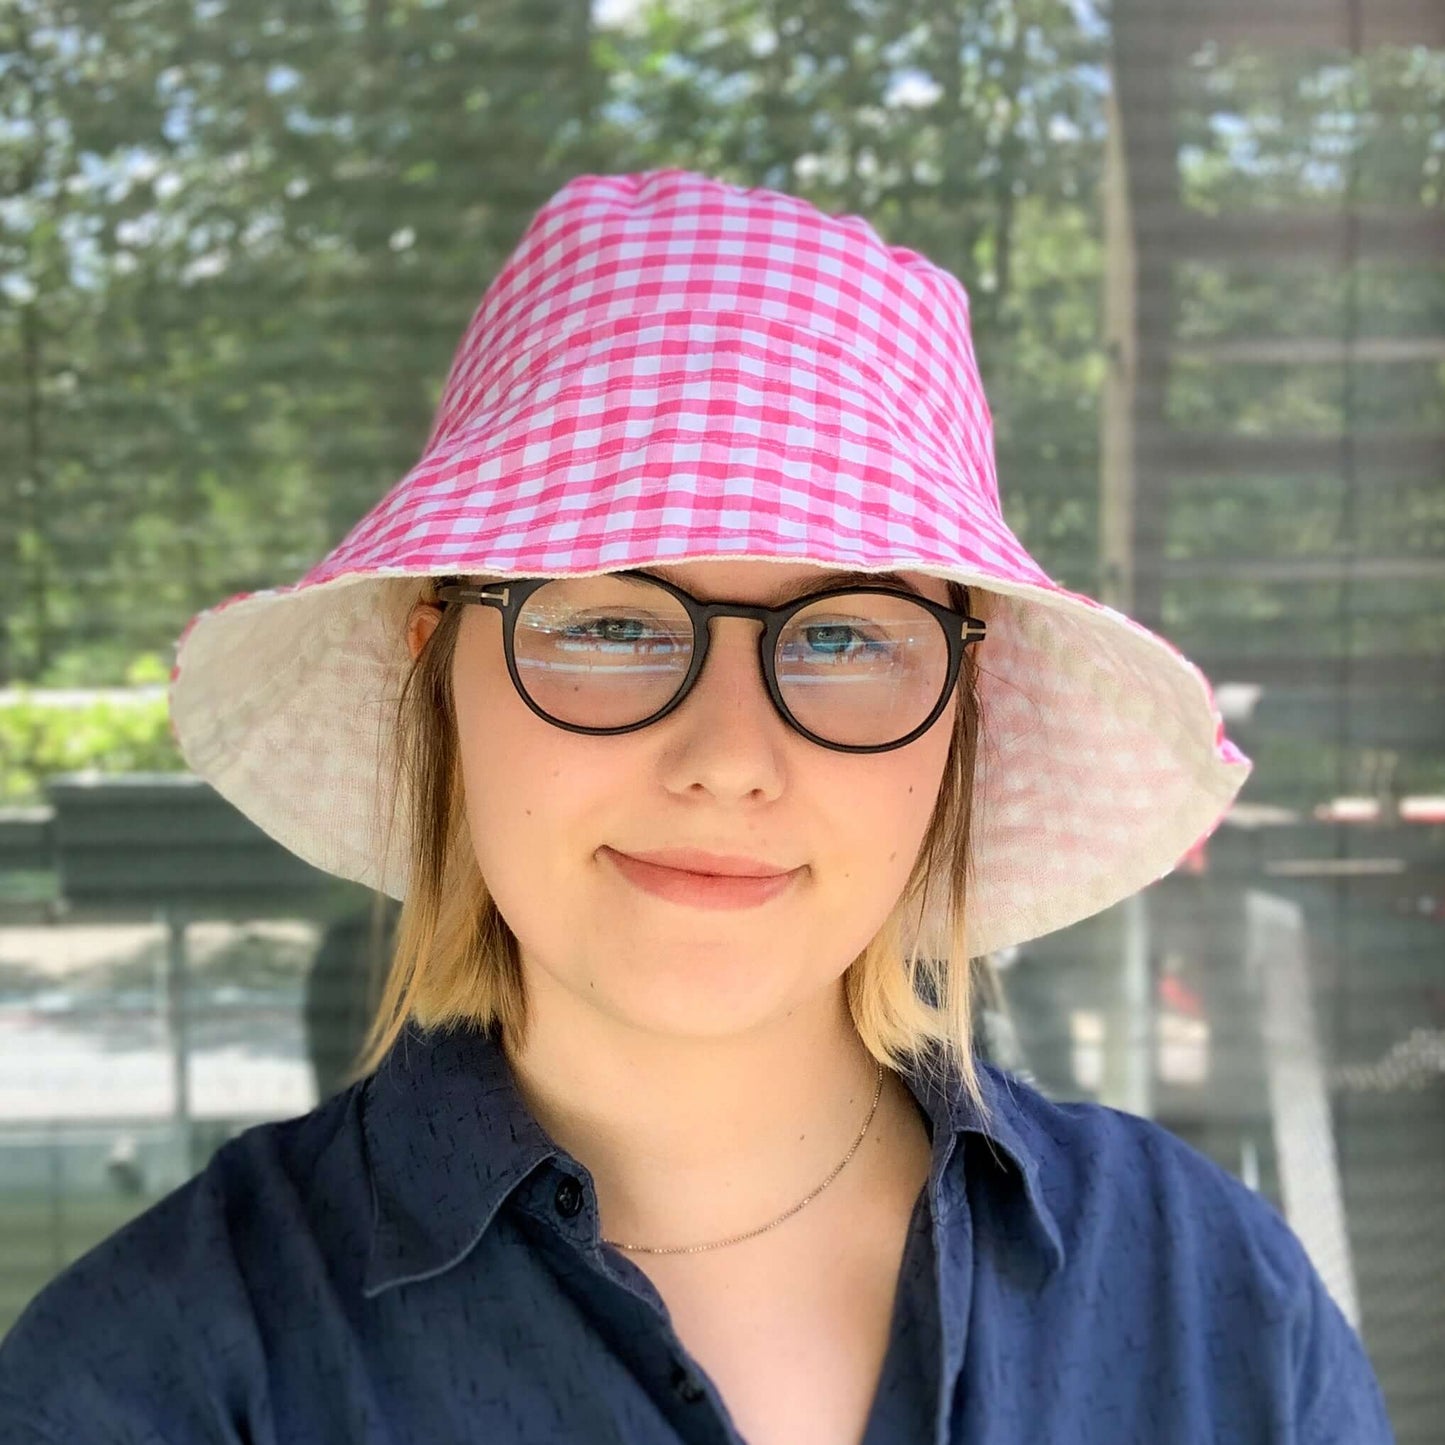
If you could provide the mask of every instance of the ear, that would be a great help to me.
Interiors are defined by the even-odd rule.
[[[407,620],[406,637],[409,653],[414,662],[434,631],[442,616],[441,608],[435,604],[418,601],[412,608]]]

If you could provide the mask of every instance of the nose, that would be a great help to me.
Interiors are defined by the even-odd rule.
[[[758,660],[758,621],[749,618],[709,618],[708,650],[690,691],[673,712],[672,746],[667,749],[669,784],[680,793],[699,790],[734,803],[749,797],[776,799],[786,785],[785,758],[793,729],[772,703]],[[731,622],[731,629],[713,628],[714,623]]]
[[[710,631],[706,658],[691,691],[695,693],[702,687],[729,688],[743,697],[750,686],[756,696],[768,709],[773,710],[773,704],[767,688],[759,657],[758,640],[763,624],[755,619],[736,617],[712,617],[708,623]],[[724,625],[731,631],[723,632]]]

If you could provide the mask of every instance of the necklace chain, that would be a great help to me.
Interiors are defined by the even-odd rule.
[[[861,1131],[843,1159],[823,1182],[799,1202],[769,1223],[757,1229],[707,1244],[669,1247],[652,1247],[622,1243],[612,1240],[601,1241],[624,1251],[663,1255],[701,1252],[726,1246],[754,1237],[772,1229],[797,1213],[833,1181],[853,1156],[865,1136],[874,1116],[881,1094],[883,1079],[883,1066],[875,1061],[877,1069],[877,1080],[872,1104]]]

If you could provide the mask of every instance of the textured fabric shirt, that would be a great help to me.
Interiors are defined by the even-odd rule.
[[[681,1342],[658,1290],[625,1253],[601,1243],[591,1175],[550,1139],[525,1104],[496,1036],[469,1029],[404,1033],[378,1071],[298,1118],[251,1127],[218,1149],[208,1166],[68,1267],[40,1292],[0,1346],[0,1440],[11,1445],[431,1445],[680,1445],[722,1445],[742,1439],[714,1382]],[[917,1200],[901,1261],[886,1357],[867,1428],[866,1445],[1174,1445],[1314,1445],[1392,1442],[1379,1389],[1360,1344],[1279,1213],[1248,1188],[1155,1123],[1099,1105],[1056,1103],[988,1064],[983,1084],[996,1116],[985,1126],[951,1076],[904,1075],[933,1140],[930,1175]]]

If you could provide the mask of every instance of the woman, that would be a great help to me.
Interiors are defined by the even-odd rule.
[[[1380,1394],[1361,1347],[1282,1218],[1250,1191],[1154,1124],[1097,1106],[1056,1104],[970,1055],[969,960],[1089,916],[1159,877],[1218,823],[1251,766],[1226,738],[1205,679],[1161,637],[1048,579],[1004,524],[962,286],[924,258],[793,198],[676,170],[574,179],[539,212],[470,321],[420,462],[301,584],[234,598],[196,617],[181,638],[170,700],[178,741],[193,768],[297,854],[404,901],[390,973],[355,1082],[304,1117],[245,1131],[202,1172],[52,1282],[0,1350],[5,1441],[511,1442],[1293,1442],[1389,1440]]]

